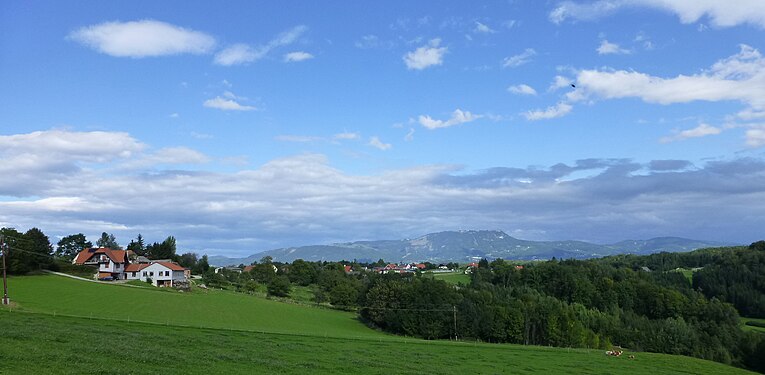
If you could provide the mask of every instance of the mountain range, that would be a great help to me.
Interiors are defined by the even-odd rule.
[[[555,258],[565,258],[586,259],[618,254],[647,254],[664,251],[671,252],[691,251],[699,248],[725,246],[730,244],[673,237],[660,237],[647,240],[629,240],[603,245],[571,240],[559,241],[533,241],[517,239],[499,230],[468,230],[464,231],[448,231],[428,234],[414,239],[365,241],[283,248],[260,252],[244,258],[232,258],[221,256],[209,256],[209,264],[218,266],[227,265],[249,264],[270,255],[274,261],[289,262],[299,259],[310,261],[325,261],[356,260],[362,262],[372,262],[382,259],[388,262],[467,262],[485,258],[490,260],[500,258],[511,260],[537,260]]]

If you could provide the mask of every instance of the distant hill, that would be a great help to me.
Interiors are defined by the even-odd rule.
[[[489,230],[470,230],[468,231],[448,231],[429,234],[414,239],[366,241],[284,248],[261,252],[245,258],[233,258],[218,256],[209,256],[209,263],[213,265],[227,265],[250,264],[266,256],[271,256],[275,261],[290,262],[299,259],[310,261],[334,261],[345,260],[372,261],[383,259],[389,262],[420,262],[424,261],[437,262],[466,262],[482,258],[493,259],[497,258],[521,260],[548,259],[553,257],[583,259],[628,253],[641,255],[664,251],[673,252],[691,251],[699,248],[731,245],[717,242],[693,240],[675,237],[663,237],[646,240],[629,240],[607,245],[594,244],[580,241],[530,241],[517,239],[501,231]]]

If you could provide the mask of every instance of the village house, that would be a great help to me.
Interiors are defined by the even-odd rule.
[[[79,265],[98,265],[98,280],[140,280],[145,282],[150,281],[154,286],[163,287],[173,287],[179,284],[186,284],[190,276],[189,270],[169,260],[152,261],[142,257],[134,257],[131,251],[102,248],[89,248],[83,250],[75,256],[72,263]],[[135,261],[130,261],[131,256]]]
[[[125,267],[129,264],[128,251],[122,250],[115,250],[107,248],[89,248],[83,250],[75,256],[72,263],[80,265],[98,265],[98,280],[120,280],[125,279]]]

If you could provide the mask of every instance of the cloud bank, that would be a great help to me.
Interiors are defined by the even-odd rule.
[[[699,166],[685,160],[657,160],[640,162],[624,159],[588,159],[548,166],[520,167],[505,166],[470,172],[446,165],[417,166],[363,175],[348,173],[333,167],[325,155],[305,154],[271,160],[260,166],[227,172],[206,172],[204,165],[215,160],[189,148],[154,149],[125,133],[50,131],[0,136],[0,173],[12,177],[0,180],[0,225],[26,229],[37,225],[53,238],[82,231],[92,238],[104,231],[114,232],[123,245],[140,233],[150,240],[160,240],[170,233],[178,237],[180,250],[232,255],[248,255],[256,251],[284,246],[364,239],[401,238],[435,231],[477,228],[497,228],[520,233],[537,233],[532,239],[579,239],[602,242],[667,235],[747,243],[760,238],[765,219],[765,206],[751,203],[765,201],[765,161],[755,158],[709,161]]]

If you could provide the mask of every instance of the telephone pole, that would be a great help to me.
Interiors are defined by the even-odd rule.
[[[453,305],[453,313],[454,331],[454,337],[456,342],[458,340],[457,329],[457,321],[456,316],[457,318],[457,312],[456,307],[457,306]]]
[[[2,234],[0,234],[0,251],[2,251],[3,271],[3,284],[4,292],[2,300],[2,305],[9,305],[10,303],[8,296],[7,290],[6,267],[6,261],[7,247],[5,243],[4,238]]]

